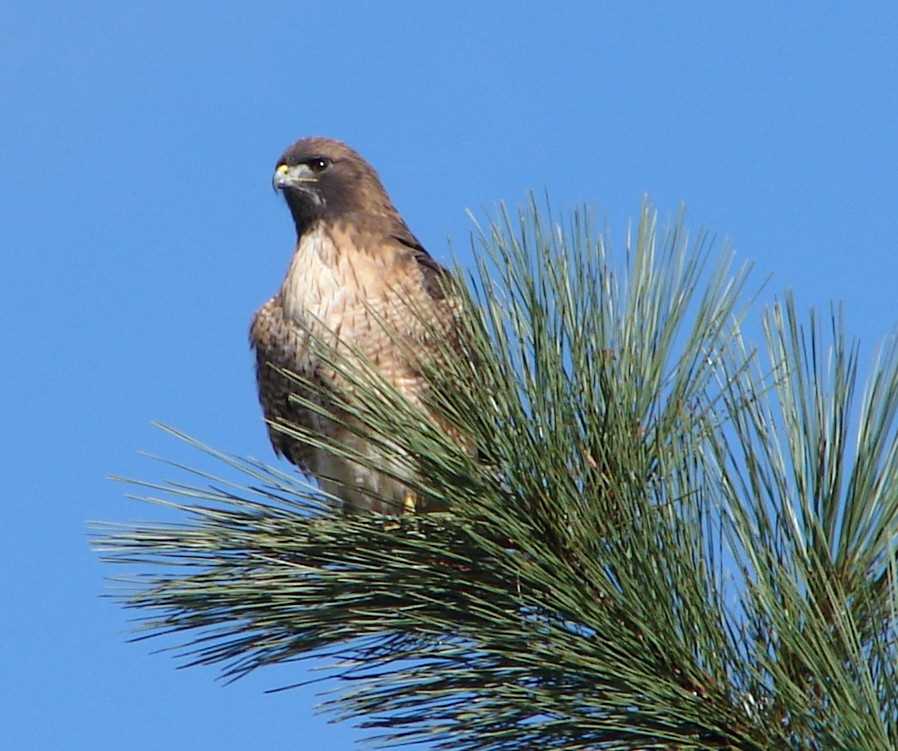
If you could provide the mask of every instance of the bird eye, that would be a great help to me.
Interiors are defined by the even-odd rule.
[[[330,161],[328,159],[321,157],[317,157],[309,160],[308,164],[310,168],[313,172],[319,173],[323,171],[330,165]]]

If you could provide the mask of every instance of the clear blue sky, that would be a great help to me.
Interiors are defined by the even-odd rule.
[[[245,3],[5,2],[0,5],[0,217],[4,261],[2,274],[4,462],[0,627],[5,652],[0,694],[3,747],[30,749],[348,749],[362,733],[313,713],[314,689],[264,695],[262,690],[305,678],[302,666],[263,672],[225,688],[210,669],[178,671],[169,656],[151,654],[153,644],[126,644],[128,614],[100,596],[109,572],[87,548],[86,520],[146,518],[153,511],[123,499],[124,488],[103,478],[110,472],[158,478],[162,470],[135,453],[142,448],[191,462],[197,457],[148,426],[159,418],[232,452],[270,457],[255,398],[247,335],[248,317],[280,281],[293,241],[289,215],[269,187],[272,168],[283,147],[302,134],[344,138],[373,161],[415,233],[439,259],[468,242],[465,209],[520,202],[528,189],[549,190],[558,209],[588,201],[620,232],[648,192],[667,216],[685,200],[691,221],[732,239],[740,259],[753,259],[772,292],[793,287],[802,306],[845,301],[850,329],[863,337],[866,352],[898,322],[898,15],[897,4],[750,3],[737,10],[724,3],[449,3],[268,3],[255,12]]]

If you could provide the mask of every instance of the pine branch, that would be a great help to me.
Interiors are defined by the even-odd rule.
[[[882,748],[896,741],[895,625],[898,608],[894,556],[896,508],[894,417],[898,401],[897,347],[886,348],[863,402],[855,461],[847,454],[857,355],[836,333],[833,358],[825,361],[814,323],[809,341],[801,334],[791,305],[774,311],[768,326],[773,381],[759,374],[738,333],[746,271],[732,272],[727,261],[707,272],[708,240],[689,241],[680,219],[661,237],[654,212],[646,206],[620,269],[581,213],[563,230],[532,206],[513,220],[506,212],[478,234],[475,273],[463,290],[464,336],[420,367],[434,389],[429,407],[477,449],[464,450],[355,358],[329,363],[362,396],[335,404],[418,477],[415,490],[442,511],[413,517],[334,516],[327,499],[289,473],[197,446],[230,467],[228,478],[193,470],[193,482],[138,483],[185,521],[167,525],[102,526],[95,543],[105,559],[142,573],[119,596],[144,615],[144,637],[166,637],[187,665],[219,665],[230,680],[263,666],[323,655],[337,660],[331,675],[348,689],[327,707],[343,718],[359,718],[387,744],[423,742],[445,749]],[[294,426],[278,426],[329,451],[350,451]]]

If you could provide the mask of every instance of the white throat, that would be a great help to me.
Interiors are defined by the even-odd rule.
[[[332,240],[321,227],[303,234],[292,258],[282,286],[282,299],[287,317],[302,323],[310,323],[316,319],[325,319],[336,304],[345,299],[347,292],[345,280],[339,268],[338,254]]]

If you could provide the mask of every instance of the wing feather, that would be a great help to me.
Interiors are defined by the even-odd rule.
[[[301,383],[284,375],[279,369],[285,369],[311,381],[317,375],[309,357],[307,338],[286,320],[279,296],[275,296],[263,305],[254,316],[250,330],[250,341],[256,356],[256,374],[259,398],[268,427],[269,438],[276,453],[285,457],[308,474],[314,467],[314,448],[279,431],[273,425],[297,425],[308,429],[315,426],[316,414],[290,400],[291,393],[307,397],[311,396]]]

